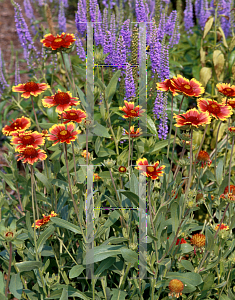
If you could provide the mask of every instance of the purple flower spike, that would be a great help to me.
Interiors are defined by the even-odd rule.
[[[35,20],[35,16],[34,15],[32,6],[30,0],[24,0],[23,4],[24,4],[25,13],[28,18],[30,21],[32,30],[34,35],[36,35],[37,31],[34,25],[32,25],[33,21]]]
[[[66,20],[64,8],[64,4],[61,0],[59,7],[58,21],[59,29],[60,33],[68,31],[66,29]]]
[[[104,61],[107,65],[108,64],[112,63],[113,49],[113,47],[111,35],[110,31],[107,31],[107,32],[104,39],[103,53],[106,54],[110,53],[109,54],[105,59]]]
[[[15,63],[15,86],[16,86],[21,83],[20,74],[19,68],[19,64],[17,60]]]
[[[135,86],[133,77],[132,72],[132,70],[129,64],[126,67],[125,85],[125,87],[126,91],[124,100],[131,101],[133,97],[136,97]]]
[[[131,47],[131,36],[130,25],[130,21],[128,18],[123,24],[121,29],[120,31],[120,35],[122,35],[126,46],[129,48]]]
[[[86,9],[82,0],[78,0],[78,9],[76,14],[75,15],[75,21],[78,32],[82,33],[83,35],[86,30],[87,26]]]
[[[2,57],[2,52],[0,47],[0,96],[1,94],[5,88],[9,87],[9,84],[7,84],[3,71],[4,67],[4,65]]]
[[[86,56],[85,51],[83,47],[82,43],[78,35],[76,35],[76,40],[75,42],[76,46],[77,54],[83,62],[86,58]]]
[[[155,102],[153,112],[156,118],[160,120],[158,128],[158,135],[159,139],[166,139],[167,137],[168,130],[167,121],[167,93],[164,94],[164,93],[158,90],[157,92],[157,96]]]
[[[145,10],[145,6],[142,0],[136,0],[135,6],[135,10],[136,14],[137,22],[146,22],[147,20],[146,12]]]
[[[184,20],[185,32],[186,30],[188,34],[192,34],[193,33],[192,30],[193,26],[194,28],[193,13],[193,9],[192,0],[186,0],[186,7],[184,11]]]
[[[118,65],[118,69],[123,69],[126,67],[124,66],[126,63],[126,49],[124,40],[122,36],[123,35],[120,35],[117,42],[116,46],[116,50],[114,59],[113,63],[116,65]]]

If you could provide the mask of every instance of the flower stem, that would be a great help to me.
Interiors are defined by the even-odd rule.
[[[34,114],[37,127],[39,134],[41,131],[41,129],[40,129],[37,117],[34,106],[33,98],[31,94],[31,98],[32,106]]]
[[[7,280],[5,290],[5,297],[7,297],[8,292],[8,288],[10,280],[11,267],[12,263],[12,244],[10,241],[9,243],[10,250],[9,255],[9,264],[8,269]]]
[[[74,142],[72,142],[72,146],[73,158],[74,166],[75,176],[74,185],[77,181],[77,177],[76,166],[75,154],[74,149]]]
[[[172,129],[173,115],[173,94],[172,92],[171,107],[171,113],[170,128],[168,141],[167,156],[167,160],[169,157],[170,142],[170,141]]]
[[[150,184],[151,186],[151,181],[149,180],[147,184],[148,188],[148,196],[149,208],[150,220],[154,236],[155,237],[156,237],[156,233],[153,221],[152,211],[153,212],[151,204],[151,192],[150,194],[151,189]],[[155,251],[156,257],[156,261],[158,261],[158,252],[157,243],[155,239],[154,241]]]
[[[220,121],[217,132],[216,137],[215,151],[214,166],[214,171],[215,175],[214,173],[216,180],[217,182],[216,169],[216,162],[217,150],[218,138],[219,132],[222,122],[223,121]]]
[[[227,138],[225,151],[224,158],[224,162],[223,166],[224,164],[223,173],[223,178],[225,175],[225,171],[226,173],[225,169],[227,157],[227,153],[228,143],[229,138],[228,140],[228,135]],[[231,118],[229,118],[228,125],[229,128],[230,126],[230,124]]]
[[[131,147],[130,132],[131,122],[131,118],[129,121],[129,130],[128,134],[129,140],[129,144],[128,159],[128,167],[129,175],[129,179],[130,181],[130,176],[131,172],[130,167],[130,157]]]

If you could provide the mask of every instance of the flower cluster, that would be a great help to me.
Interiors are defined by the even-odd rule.
[[[43,213],[43,218],[41,219],[39,219],[35,221],[35,226],[33,223],[32,227],[34,227],[34,225],[36,229],[41,227],[42,226],[46,224],[50,221],[51,217],[56,217],[57,215],[53,210],[50,215],[46,216]]]

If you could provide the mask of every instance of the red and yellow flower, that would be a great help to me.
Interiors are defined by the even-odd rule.
[[[33,146],[36,149],[45,144],[45,139],[43,136],[43,134],[36,132],[29,131],[27,132],[21,132],[16,135],[15,134],[11,140],[11,144],[13,145],[17,145],[16,150],[16,151],[20,151],[25,149],[27,145],[28,147],[29,145]]]
[[[43,106],[46,107],[50,108],[51,107],[56,106],[56,112],[61,113],[66,110],[68,110],[70,106],[74,106],[79,105],[80,101],[77,101],[78,98],[72,96],[71,92],[62,92],[59,88],[58,91],[55,95],[50,96],[46,96],[42,101]]]
[[[176,245],[183,244],[187,244],[187,241],[183,238],[179,239],[178,237],[176,244]],[[166,238],[169,239],[169,237]]]
[[[170,293],[167,295],[170,297],[174,297],[179,298],[182,294],[183,288],[184,290],[184,285],[180,280],[176,279],[172,279],[169,284]]]
[[[190,242],[191,244],[196,246],[197,247],[201,247],[205,246],[206,238],[207,237],[203,234],[199,233],[195,234],[194,234],[191,239]]]
[[[149,177],[153,180],[158,179],[158,177],[163,175],[163,171],[162,170],[166,167],[163,165],[158,168],[159,164],[159,161],[158,161],[152,165],[149,165],[148,161],[146,158],[138,159],[136,163],[139,166],[135,167],[136,169],[144,171],[142,174],[147,177]]]
[[[74,34],[67,34],[63,32],[61,35],[57,34],[57,36],[55,36],[51,34],[46,34],[43,39],[40,40],[40,42],[42,42],[44,46],[45,47],[50,48],[53,50],[63,50],[63,48],[68,48],[76,41],[75,36]]]
[[[165,81],[157,83],[156,86],[157,89],[162,91],[166,91],[165,92],[170,90],[172,92],[173,96],[177,95],[176,90],[175,92],[175,87],[173,86],[172,81],[174,81],[174,79],[172,78],[170,79],[166,79]]]
[[[29,118],[23,117],[13,120],[12,118],[12,123],[10,125],[6,125],[2,130],[3,134],[7,136],[10,136],[14,134],[14,133],[21,132],[26,130],[31,126],[31,122]]]
[[[127,170],[125,166],[120,166],[118,170],[119,170],[120,173],[126,173]]]
[[[42,93],[50,87],[48,84],[44,83],[38,83],[31,81],[24,84],[18,84],[17,86],[13,86],[12,89],[13,92],[17,92],[24,93],[20,96],[24,98],[29,98],[30,96],[31,95],[36,97],[40,94]]]
[[[93,180],[98,180],[102,178],[97,174],[99,173],[94,173],[93,178]]]
[[[61,118],[66,121],[63,121],[64,124],[68,124],[67,123],[72,121],[78,123],[79,123],[83,122],[81,121],[86,118],[86,113],[83,111],[79,109],[78,110],[74,109],[70,109],[72,110],[67,110],[64,112],[62,112],[62,116],[59,115],[59,118]]]
[[[134,125],[130,127],[130,137],[133,138],[139,137],[141,134],[141,129],[139,128],[137,128],[136,132],[134,129]],[[125,130],[125,132],[128,136],[129,134],[129,132]]]
[[[216,119],[225,120],[233,114],[232,109],[229,105],[225,105],[221,104],[216,101],[209,99],[205,99],[201,98],[197,100],[198,104],[198,108],[203,112],[207,112],[214,116]]]
[[[198,154],[197,159],[197,163],[201,163],[201,168],[205,167],[206,165],[210,166],[212,162],[208,153],[208,152],[201,150]]]
[[[184,129],[190,126],[198,127],[201,126],[208,124],[210,124],[211,120],[211,117],[210,117],[208,112],[201,112],[201,113],[196,109],[195,108],[187,111],[186,113],[178,115],[174,114],[174,118],[175,118],[177,123],[174,125],[177,127],[184,127],[181,129]]]
[[[30,146],[26,146],[23,150],[22,149],[18,155],[17,153],[18,158],[17,161],[21,160],[24,162],[22,163],[27,163],[27,162],[32,165],[39,160],[45,160],[47,157],[44,150],[39,149],[35,149],[34,146],[28,145]]]
[[[232,133],[235,133],[235,127],[229,127],[228,130],[229,131]]]
[[[85,158],[87,157],[87,153],[86,150],[82,150],[84,151],[80,154]],[[88,152],[88,160],[90,157],[90,152]]]
[[[125,105],[126,106],[120,107],[118,108],[126,114],[122,117],[125,118],[132,118],[139,117],[141,113],[145,112],[144,111],[139,105],[134,108],[134,102],[132,102],[124,101]]]
[[[41,219],[36,220],[35,223],[35,227],[36,229],[42,226],[43,225],[47,224],[50,220],[51,217],[55,217],[57,216],[56,212],[55,214],[53,210],[49,216],[45,216],[43,213],[43,218]],[[34,224],[31,226],[34,227]]]
[[[74,132],[75,127],[74,123],[68,123],[66,128],[64,124],[54,125],[49,129],[50,134],[48,138],[50,141],[54,141],[53,146],[57,144],[58,143],[63,143],[70,144],[71,142],[76,140],[78,134],[82,132],[79,130],[75,130]]]
[[[229,226],[228,226],[223,223],[222,222],[221,227],[220,224],[217,224],[214,229],[216,231],[217,231],[220,225],[220,228],[219,230],[229,230]]]
[[[181,93],[187,96],[191,96],[198,97],[202,94],[203,94],[205,90],[204,89],[202,86],[202,84],[195,79],[194,78],[189,81],[189,80],[180,75],[177,75],[177,77],[173,77],[173,78],[171,81],[171,82],[174,87],[176,92]]]
[[[231,98],[227,99],[227,98],[223,98],[222,100],[222,104],[224,105],[228,105],[231,107],[233,108],[231,109],[235,109],[235,99]],[[227,104],[226,104],[226,100],[227,100]]]
[[[230,86],[230,84],[223,83],[219,83],[215,86],[217,87],[219,92],[226,96],[231,97],[235,97],[235,86],[233,85]]]

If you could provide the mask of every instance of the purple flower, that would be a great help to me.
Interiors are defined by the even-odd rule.
[[[62,2],[63,4],[63,6],[67,8],[69,6],[68,1],[69,0],[59,0],[61,4]],[[51,2],[52,2],[52,1],[51,0]]]
[[[131,44],[131,38],[130,23],[130,19],[127,19],[123,24],[120,31],[120,35],[122,35],[126,46],[129,48],[130,48]]]
[[[23,49],[24,54],[24,58],[26,59],[28,65],[30,66],[32,62],[33,58],[31,54],[30,56],[31,51],[34,51],[36,55],[37,58],[38,56],[37,50],[35,47],[31,36],[27,25],[23,17],[21,8],[20,8],[19,4],[15,3],[14,2],[15,17],[16,29],[21,45]]]
[[[104,62],[107,64],[112,63],[113,50],[113,46],[112,42],[111,33],[108,31],[107,31],[105,36],[104,39],[103,53],[106,54],[110,53],[109,54],[105,59]]]
[[[75,15],[75,21],[78,32],[82,33],[83,35],[87,28],[86,8],[83,3],[82,0],[78,0],[78,9],[76,14]]]
[[[116,22],[115,15],[113,12],[111,15],[110,25],[109,29],[111,36],[113,46],[114,45],[116,38]]]
[[[125,67],[126,66],[122,66],[126,64],[126,49],[124,40],[122,36],[123,35],[119,35],[119,37],[117,41],[116,46],[115,56],[113,58],[113,64],[118,65],[118,69],[124,69]]]
[[[1,94],[4,90],[5,88],[9,87],[9,84],[7,84],[4,74],[4,65],[2,57],[2,52],[0,47],[0,96]]]
[[[114,5],[115,7],[116,3],[115,1],[111,1],[103,0],[102,3],[106,8],[108,8],[110,4],[110,9],[112,9]]]
[[[176,44],[178,44],[180,38],[179,27],[179,22],[177,18],[177,11],[172,11],[170,16],[171,18],[171,31],[167,33],[167,34],[171,36],[171,38],[169,42],[170,47],[171,47]]]
[[[101,45],[103,45],[103,39],[104,39],[103,35],[103,31],[101,25],[102,21],[102,17],[98,4],[96,7],[95,17],[96,23],[94,25],[94,35],[96,46]]]
[[[24,4],[25,13],[28,18],[30,21],[32,29],[34,36],[37,32],[37,30],[36,30],[34,25],[32,24],[35,20],[35,16],[34,15],[32,6],[30,0],[24,0],[23,4]]]
[[[18,60],[16,60],[15,65],[15,86],[16,86],[21,83],[20,74],[19,69],[19,65]]]
[[[189,32],[188,33],[188,34],[192,34],[193,33],[191,27],[192,29],[194,25],[193,16],[193,9],[192,0],[186,0],[186,7],[184,11],[184,21],[185,31]]]
[[[197,3],[195,3],[195,10],[197,10],[198,18],[199,26],[200,24],[201,29],[204,29],[205,25],[205,24],[211,13],[210,13],[207,0],[200,0],[200,4],[198,0]],[[199,3],[200,5],[200,10],[198,10],[199,8]],[[197,6],[197,9],[196,8]]]
[[[162,46],[160,42],[158,41],[154,42],[151,42],[150,47],[150,52],[151,68],[153,73],[157,72],[160,73],[161,53],[161,48]]]
[[[159,139],[164,138],[162,139],[166,139],[168,131],[167,122],[167,93],[163,93],[162,91],[157,90],[157,98],[156,96],[153,112],[156,118],[160,120],[158,128],[158,135]]]
[[[168,49],[169,45],[162,45],[160,61],[160,76],[161,82],[165,81],[165,79],[169,79],[170,75],[169,66],[169,54]]]
[[[86,58],[86,56],[85,51],[83,47],[82,43],[78,35],[76,35],[76,40],[75,42],[76,46],[77,54],[83,62]]]
[[[135,10],[136,14],[137,22],[146,22],[147,20],[147,18],[144,4],[142,0],[136,0],[135,5]]]
[[[129,64],[126,67],[125,85],[125,87],[126,91],[124,100],[131,101],[133,97],[136,97],[135,86],[133,77],[132,72],[132,70]]]
[[[161,13],[160,17],[159,26],[157,32],[157,38],[158,40],[162,40],[165,34],[168,34],[169,31],[172,26],[172,24],[167,23],[167,26],[166,23],[165,13]]]
[[[96,8],[98,4],[97,0],[90,0],[90,12],[91,22],[95,22],[96,18]]]
[[[66,20],[64,8],[64,4],[63,1],[61,1],[59,7],[58,21],[59,29],[60,33],[68,31],[66,29]]]
[[[103,15],[102,24],[103,35],[105,36],[107,31],[109,30],[108,25],[108,11],[106,7],[103,11]]]
[[[222,0],[219,2],[218,9],[218,15],[222,17],[220,19],[221,27],[223,30],[226,38],[228,37],[231,32],[231,27],[233,23],[231,19],[231,0],[226,0],[228,1]],[[210,6],[212,8],[213,8],[211,12],[214,16],[215,10],[215,5],[214,1],[211,1]]]

